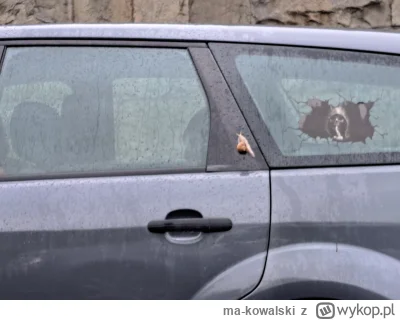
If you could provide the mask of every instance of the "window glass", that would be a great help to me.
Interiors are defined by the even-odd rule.
[[[400,115],[400,79],[399,75],[400,67],[397,57],[362,53],[328,50],[269,47],[265,47],[252,50],[243,50],[234,57],[235,66],[262,118],[282,154],[289,157],[304,156],[400,152],[400,130],[397,130],[397,119]]]
[[[181,49],[97,47],[15,47],[7,50],[0,78],[0,154],[0,162],[3,172],[7,175],[110,171],[119,170],[180,169],[205,168],[209,130],[209,109],[203,88],[187,50]]]

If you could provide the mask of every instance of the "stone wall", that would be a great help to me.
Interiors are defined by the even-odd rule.
[[[242,24],[295,25],[360,28],[388,29],[400,27],[400,0],[0,0],[0,24],[35,24],[39,23],[100,22],[119,22],[195,23]]]

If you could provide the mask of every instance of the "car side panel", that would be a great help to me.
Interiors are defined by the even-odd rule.
[[[70,299],[189,299],[221,273],[244,260],[265,251],[267,246],[269,221],[269,171],[241,173],[210,173],[52,180],[17,182],[1,182],[0,190],[0,298]],[[207,218],[219,217],[232,219],[233,229],[228,232],[204,234],[198,242],[190,244],[171,243],[164,234],[151,234],[147,229],[147,225],[151,220],[162,219],[171,211],[183,208],[195,209]],[[241,282],[240,290],[218,295],[222,298],[237,299],[253,289],[261,278],[265,260],[259,260],[253,267],[254,272]]]
[[[290,170],[275,170],[271,171],[272,197],[272,210],[270,248],[265,272],[261,284],[248,298],[255,299],[271,298],[282,299],[313,297],[347,299],[373,299],[377,298],[400,299],[400,244],[399,240],[400,228],[400,199],[399,194],[400,166],[383,166],[381,167],[360,167]]]

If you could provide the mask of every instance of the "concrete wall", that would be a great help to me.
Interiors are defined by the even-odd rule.
[[[397,29],[400,25],[400,0],[0,0],[0,24],[25,24],[79,22],[118,22],[201,23],[241,24],[298,25],[359,28],[390,29]]]

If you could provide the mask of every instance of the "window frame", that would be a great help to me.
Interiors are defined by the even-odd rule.
[[[242,113],[212,54],[208,48],[189,48],[190,52],[198,73],[204,86],[204,89],[209,100],[211,119],[210,137],[208,147],[207,171],[212,172],[235,171],[249,171],[268,170],[269,168],[265,159]],[[248,155],[240,156],[236,149],[237,143],[237,135],[240,131],[244,134],[256,155],[255,159]]]
[[[0,77],[6,53],[8,48],[17,47],[35,47],[39,46],[52,47],[76,47],[80,46],[99,47],[159,48],[178,49],[186,49],[190,57],[204,91],[209,110],[210,120],[209,137],[206,162],[203,168],[170,169],[166,168],[158,169],[137,169],[93,172],[79,172],[23,175],[15,176],[0,176],[0,181],[18,181],[52,179],[79,178],[111,177],[116,176],[132,176],[200,173],[211,172],[263,170],[268,169],[266,162],[259,150],[259,156],[255,159],[248,156],[232,157],[232,155],[221,152],[229,140],[236,148],[237,134],[231,130],[229,139],[221,133],[220,128],[224,126],[216,115],[224,114],[223,121],[229,124],[233,123],[243,131],[250,133],[244,118],[231,93],[206,43],[202,42],[181,41],[111,40],[104,39],[100,40],[94,39],[38,39],[36,40],[0,40]],[[253,148],[258,150],[253,136],[248,136],[249,141],[253,142]],[[227,115],[225,110],[229,105],[232,112]]]
[[[297,46],[266,44],[256,44],[234,43],[212,42],[209,47],[215,58],[240,108],[251,128],[252,132],[264,155],[270,168],[273,169],[289,169],[323,167],[357,166],[370,165],[393,165],[400,164],[400,152],[353,153],[353,154],[294,156],[284,156],[281,152],[267,126],[264,122],[260,113],[237,69],[235,66],[235,57],[242,52],[252,51],[252,52],[265,54],[264,51],[274,50],[275,47],[289,52],[295,52],[294,56],[308,56],[301,53],[311,49],[318,55],[323,56],[324,51],[341,51],[345,53],[360,53],[369,54],[377,56],[395,56],[399,58],[399,68],[400,66],[400,56],[388,53],[375,53],[364,51],[348,50]]]

